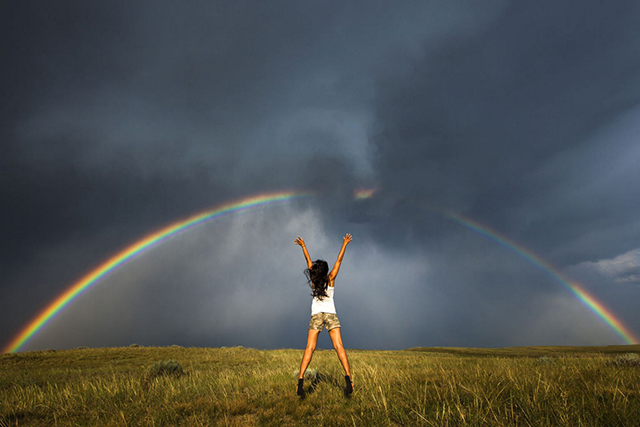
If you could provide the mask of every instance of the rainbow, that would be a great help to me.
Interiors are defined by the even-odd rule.
[[[5,348],[2,352],[16,352],[32,338],[59,313],[82,294],[113,271],[171,238],[217,218],[267,205],[291,200],[309,195],[309,193],[294,191],[262,194],[234,201],[191,216],[173,223],[145,237],[117,253],[83,277],[65,291],[52,302],[29,323],[19,333]]]
[[[17,352],[60,312],[83,293],[119,267],[129,262],[151,249],[179,234],[215,219],[231,214],[237,213],[259,207],[303,197],[310,196],[310,193],[297,191],[288,191],[273,193],[261,194],[230,202],[171,224],[141,239],[117,253],[76,282],[53,301],[19,332],[17,336],[6,346],[3,352]],[[578,283],[570,280],[535,253],[494,230],[460,214],[444,209],[432,207],[433,211],[491,240],[522,257],[560,283],[609,326],[628,344],[639,344],[640,340],[608,309],[591,295]],[[353,193],[356,199],[366,199],[373,196],[375,189],[359,189]]]
[[[560,272],[533,252],[503,235],[490,228],[457,213],[442,209],[433,208],[433,210],[450,219],[516,253],[560,283],[572,294],[590,310],[600,318],[628,344],[639,344],[640,340],[611,311],[598,301],[580,284],[567,278]]]
[[[363,189],[358,189],[354,190],[354,198],[357,200],[362,200],[370,198],[375,194],[376,190],[375,188],[370,188],[366,189],[362,188]]]

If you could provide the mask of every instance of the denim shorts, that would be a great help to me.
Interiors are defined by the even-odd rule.
[[[324,326],[329,331],[335,328],[341,327],[338,317],[335,313],[326,313],[323,312],[312,315],[309,324],[309,330],[315,330],[322,331]]]

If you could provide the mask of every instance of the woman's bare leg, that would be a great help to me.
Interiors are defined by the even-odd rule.
[[[351,377],[351,375],[347,355],[342,342],[341,333],[341,327],[330,329],[329,334],[338,357],[345,371],[345,374]]]
[[[321,331],[309,329],[308,334],[308,339],[306,348],[304,352],[301,364],[300,370],[299,379],[304,377],[304,374],[311,360],[317,344],[319,334]]]

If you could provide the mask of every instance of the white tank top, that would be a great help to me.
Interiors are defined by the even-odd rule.
[[[327,286],[327,296],[321,300],[316,297],[313,297],[311,308],[311,313],[312,315],[323,312],[336,314],[336,311],[334,301],[334,287],[330,286]]]

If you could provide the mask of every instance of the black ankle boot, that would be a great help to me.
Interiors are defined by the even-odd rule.
[[[301,377],[298,381],[297,389],[297,393],[300,397],[304,397],[304,379],[302,378]]]
[[[346,384],[345,393],[347,396],[351,394],[353,391],[353,385],[350,376],[346,375],[345,376],[345,382]]]

